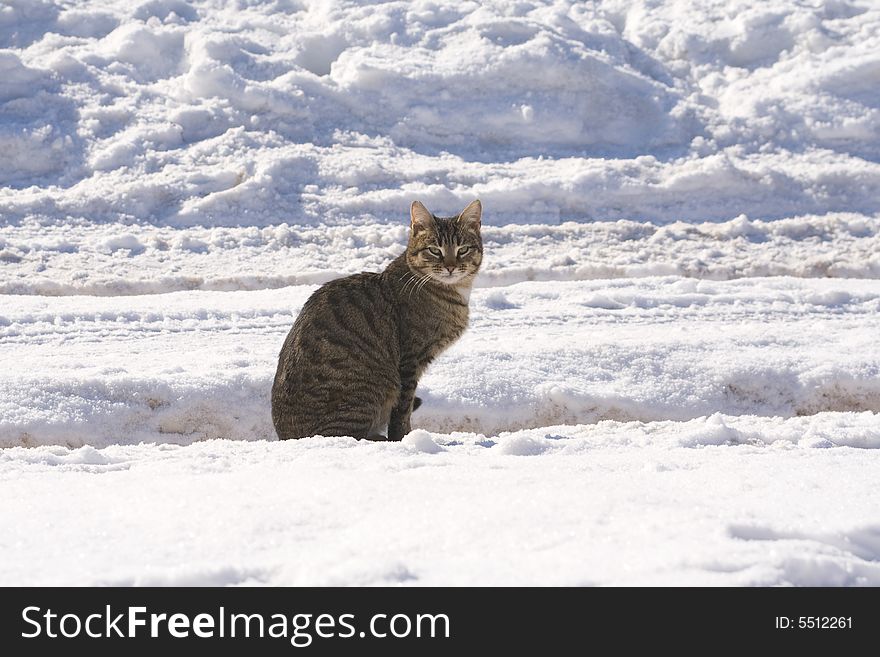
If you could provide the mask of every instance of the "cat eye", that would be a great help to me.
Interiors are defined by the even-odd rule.
[[[439,248],[433,247],[428,247],[427,250],[434,256],[438,258],[442,257],[442,252]]]
[[[457,252],[459,257],[466,255],[471,249],[471,247],[467,246],[459,248]]]

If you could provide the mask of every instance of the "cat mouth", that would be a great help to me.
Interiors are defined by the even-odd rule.
[[[459,272],[455,272],[451,273],[445,273],[435,274],[434,277],[437,280],[443,283],[448,285],[456,283],[462,280],[466,277],[466,274]]]

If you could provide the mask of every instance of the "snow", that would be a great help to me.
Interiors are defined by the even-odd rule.
[[[880,411],[880,355],[874,347],[880,327],[880,284],[875,280],[773,278],[708,281],[675,277],[566,282],[529,282],[474,291],[470,303],[473,315],[468,333],[425,374],[418,393],[426,402],[416,415],[418,426],[433,431],[467,431],[488,434],[555,424],[621,420],[688,420],[717,413],[788,417],[831,411]],[[187,443],[204,438],[273,439],[268,396],[280,346],[302,304],[317,287],[303,285],[263,291],[183,292],[125,297],[85,297],[5,296],[0,323],[0,365],[7,374],[0,382],[0,446],[55,444],[101,446],[144,441]]]
[[[451,2],[256,2],[227,5],[210,2],[100,2],[14,2],[4,4],[3,102],[3,142],[12,158],[0,173],[0,212],[17,221],[38,218],[45,222],[135,220],[160,225],[249,225],[389,222],[415,194],[431,205],[456,206],[476,195],[505,223],[590,219],[724,221],[744,213],[757,220],[833,211],[877,214],[880,195],[878,76],[878,9],[870,3],[846,2],[805,6],[779,0],[756,7],[747,2]]]
[[[437,453],[414,451],[408,443],[360,444],[350,439],[313,438],[297,442],[206,441],[182,448],[166,444],[107,447],[100,463],[91,448],[13,448],[0,453],[6,502],[3,506],[4,542],[9,545],[0,564],[0,580],[7,584],[202,585],[463,585],[467,584],[620,585],[880,585],[875,451],[849,448],[818,449],[785,442],[759,443],[762,423],[747,421],[751,444],[716,446],[717,428],[703,421],[688,428],[709,438],[705,448],[681,447],[675,423],[652,431],[626,425],[541,428],[499,438],[500,444],[471,435],[434,436],[445,449]],[[837,425],[863,426],[878,437],[876,420],[855,417],[817,423],[833,435]],[[763,425],[771,436],[781,422]],[[70,511],[58,513],[62,499]]]
[[[0,584],[515,584],[880,585],[880,508],[875,482],[880,423],[880,8],[866,0],[815,3],[675,0],[370,2],[6,0],[0,7],[0,491]],[[279,348],[301,306],[318,285],[339,276],[383,267],[403,249],[411,200],[448,215],[478,197],[483,201],[486,257],[472,297],[470,330],[423,377],[413,431],[397,445],[318,437],[288,444],[274,439],[268,397]]]
[[[8,225],[0,233],[0,263],[11,263],[0,282],[0,293],[63,296],[83,294],[100,296],[152,294],[186,290],[252,290],[323,283],[342,275],[383,268],[402,249],[408,228],[403,220],[394,225],[304,226],[282,223],[264,227],[159,227],[127,224]],[[772,221],[752,220],[743,215],[722,223],[674,223],[663,225],[633,221],[487,226],[482,229],[487,253],[476,287],[502,286],[527,281],[565,281],[674,275],[715,280],[773,276],[855,278],[880,278],[880,240],[874,216],[836,214],[802,216]]]

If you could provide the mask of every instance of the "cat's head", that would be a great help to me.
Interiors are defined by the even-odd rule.
[[[482,260],[483,248],[480,232],[482,207],[478,199],[471,203],[457,216],[448,218],[436,217],[419,201],[413,201],[411,208],[411,230],[407,253],[407,263],[414,272],[428,276],[440,283],[454,286],[469,285],[479,269]]]

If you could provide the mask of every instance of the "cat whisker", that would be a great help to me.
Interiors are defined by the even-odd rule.
[[[413,292],[420,291],[422,287],[426,284],[426,281],[431,277],[427,275],[422,275],[419,279],[415,286],[411,289],[409,297],[411,299]]]
[[[401,289],[401,295],[406,294],[408,288],[409,290],[409,294],[408,298],[411,299],[414,291],[423,283],[424,275],[416,275],[411,272],[406,272],[399,280],[407,279]]]
[[[428,275],[425,275],[421,281],[417,289],[420,291],[425,287],[430,280],[432,278]]]
[[[409,295],[407,298],[411,300],[414,292],[418,290],[419,286],[424,278],[424,274],[419,274],[418,278],[415,284],[410,288]]]
[[[412,285],[414,287],[418,280],[411,272],[407,272],[404,277],[401,277],[401,280],[408,276],[409,278],[403,286],[401,290],[401,296],[405,293],[408,286]]]

